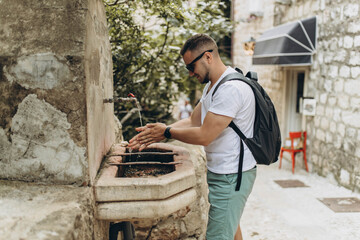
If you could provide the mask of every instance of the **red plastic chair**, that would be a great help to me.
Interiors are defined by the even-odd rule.
[[[281,168],[281,163],[284,150],[285,152],[289,152],[291,154],[292,162],[292,171],[294,174],[295,162],[295,155],[300,152],[303,152],[303,157],[307,173],[308,171],[308,167],[306,157],[306,143],[307,135],[306,131],[302,132],[290,132],[289,135],[290,136],[289,140],[291,140],[291,145],[281,147],[279,168]]]

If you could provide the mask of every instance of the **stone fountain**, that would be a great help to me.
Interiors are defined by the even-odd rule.
[[[191,204],[196,198],[196,192],[194,188],[196,183],[194,167],[185,148],[175,146],[168,144],[159,143],[151,145],[146,149],[141,152],[130,152],[121,144],[115,144],[107,156],[105,164],[102,167],[95,184],[95,196],[97,204],[96,215],[98,219],[110,221],[120,221],[150,219],[166,216],[183,208]]]

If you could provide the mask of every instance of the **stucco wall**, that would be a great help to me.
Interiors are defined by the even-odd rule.
[[[92,185],[103,158],[115,140],[115,135],[114,108],[113,104],[104,104],[103,99],[108,98],[112,98],[113,94],[113,75],[110,43],[108,35],[108,30],[104,8],[103,0],[89,1],[89,8],[85,23],[87,28],[85,42],[85,59],[86,93],[87,119],[88,155],[90,180]]]
[[[94,179],[103,155],[114,140],[114,121],[112,107],[102,104],[103,98],[112,96],[112,63],[103,3],[99,0],[95,1],[79,0],[75,1],[67,0],[52,2],[45,1],[1,0],[0,5],[0,141],[0,179],[37,181],[49,183],[87,185]]]
[[[282,1],[290,4],[275,4],[273,0],[262,0],[264,17],[249,23],[241,23],[235,33],[235,43],[240,44],[239,40],[246,39],[245,35],[251,34],[255,38],[264,31],[277,25],[298,20],[316,15],[318,20],[318,30],[317,51],[315,55],[313,64],[307,68],[309,72],[305,88],[307,96],[313,96],[317,101],[316,116],[305,118],[305,125],[309,138],[307,154],[311,169],[321,175],[326,176],[351,189],[359,190],[360,176],[360,120],[360,62],[359,53],[360,39],[359,2],[352,0],[338,1],[316,0],[304,0]],[[261,83],[266,89],[276,105],[280,120],[287,118],[282,110],[286,104],[284,95],[284,91],[287,67],[251,66],[250,56],[244,56],[242,48],[237,45],[235,49],[235,65],[242,65],[246,68],[254,70],[259,73]],[[235,8],[241,12],[243,17],[249,16],[249,12],[241,1],[235,1]],[[301,158],[296,162],[303,162]],[[283,129],[284,123],[280,122]]]

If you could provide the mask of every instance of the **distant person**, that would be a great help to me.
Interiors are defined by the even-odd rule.
[[[185,101],[184,105],[180,106],[180,110],[179,117],[180,120],[183,119],[190,117],[193,110],[193,109],[189,102],[189,101],[188,97]]]
[[[226,75],[237,72],[233,68],[225,65],[221,60],[216,42],[206,34],[196,34],[186,41],[181,50],[182,56],[190,75],[196,77],[200,83],[206,84],[200,101],[196,106],[190,117],[176,122],[168,126],[163,123],[153,123],[136,129],[139,133],[130,140],[129,147],[141,150],[150,144],[169,138],[175,139],[187,143],[205,146],[207,165],[207,179],[210,205],[206,237],[207,240],[213,240],[217,239],[226,240],[241,239],[241,232],[239,226],[240,218],[242,214],[248,197],[251,193],[256,176],[256,161],[248,147],[244,144],[244,152],[242,170],[241,186],[238,192],[235,188],[237,182],[241,141],[236,132],[228,126],[232,120],[248,139],[253,137],[253,133],[255,117],[255,97],[251,88],[247,83],[240,81],[228,81],[221,85],[212,97],[212,94],[217,85]]]

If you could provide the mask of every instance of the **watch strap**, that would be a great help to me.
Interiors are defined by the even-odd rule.
[[[164,136],[167,138],[171,138],[171,134],[170,131],[171,127],[167,127],[164,132]]]

